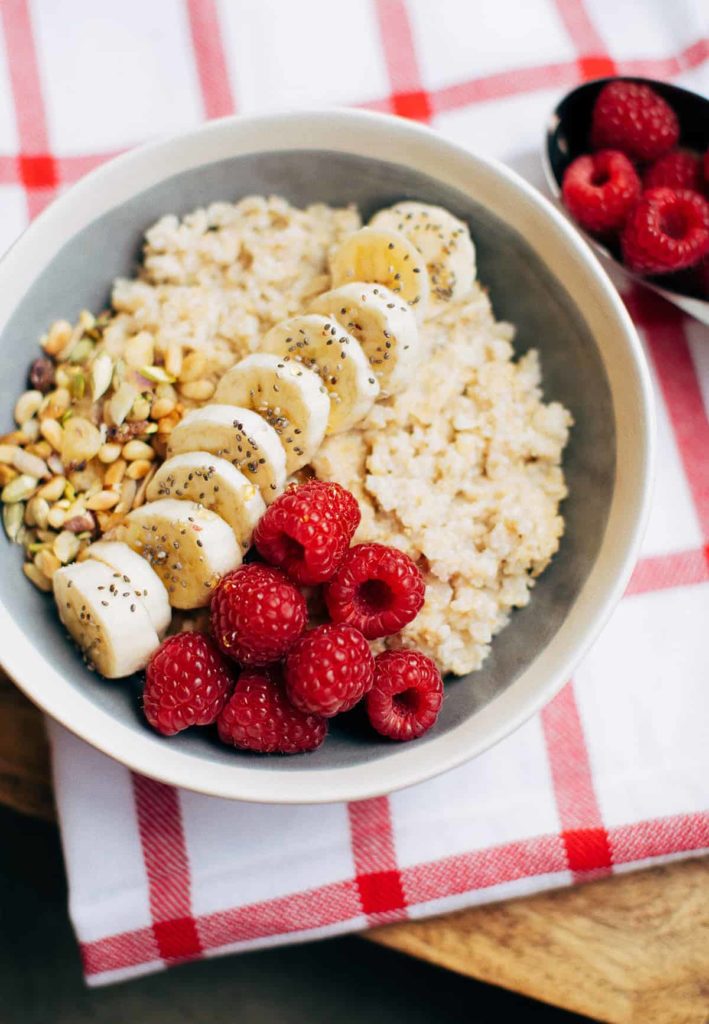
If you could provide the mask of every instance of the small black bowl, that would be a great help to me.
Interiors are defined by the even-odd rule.
[[[709,146],[709,100],[700,95],[665,82],[641,78],[620,77],[598,79],[585,83],[566,94],[553,112],[547,125],[543,161],[548,184],[556,198],[560,200],[562,179],[566,168],[576,157],[591,151],[589,136],[593,106],[602,88],[611,81],[630,81],[648,85],[670,105],[677,115],[680,126],[679,146],[703,153]],[[652,289],[702,322],[709,324],[709,302],[698,295],[689,274],[685,272],[671,275],[641,276],[631,271],[621,263],[619,248],[600,241],[584,232],[570,217],[577,228],[597,252],[618,267],[630,278]]]

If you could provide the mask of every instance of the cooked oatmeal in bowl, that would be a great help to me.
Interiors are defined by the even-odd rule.
[[[36,385],[17,400],[17,428],[0,449],[6,480],[2,495],[7,532],[26,549],[25,575],[41,589],[55,589],[60,617],[92,665],[109,677],[141,669],[159,646],[161,631],[145,617],[145,638],[126,659],[114,655],[119,635],[83,595],[78,612],[64,590],[73,583],[75,595],[88,573],[66,567],[93,561],[123,573],[133,635],[139,610],[157,589],[179,613],[172,624],[175,631],[204,623],[203,607],[224,576],[238,567],[262,515],[287,485],[310,475],[339,484],[356,497],[360,518],[353,542],[394,547],[415,562],[426,586],[422,609],[400,629],[373,640],[374,650],[415,648],[432,659],[442,674],[464,675],[479,668],[513,608],[522,607],[559,545],[564,525],[560,505],[567,493],[561,461],[572,418],[559,402],[544,403],[539,357],[534,349],[515,359],[513,326],[496,320],[487,294],[475,277],[475,251],[467,226],[439,207],[409,201],[379,212],[364,230],[358,210],[315,204],[301,210],[279,197],[250,196],[236,203],[218,202],[179,218],[168,214],[147,230],[138,276],[115,280],[109,310],[51,324],[29,376]],[[136,576],[122,561],[136,552],[156,574],[146,592],[132,589]],[[200,548],[192,550],[179,524],[194,523],[194,507],[202,514]],[[284,467],[271,467],[271,442],[286,452]],[[245,448],[229,446],[248,416]],[[297,368],[299,414],[288,371]],[[322,353],[308,331],[326,336]],[[255,463],[248,445],[259,448]]]

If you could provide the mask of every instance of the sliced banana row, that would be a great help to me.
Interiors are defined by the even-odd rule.
[[[106,678],[122,678],[142,669],[158,646],[171,618],[167,592],[160,579],[150,566],[125,544],[116,542],[98,542],[89,548],[85,560],[60,568],[53,577],[54,594],[60,619],[89,662]]]

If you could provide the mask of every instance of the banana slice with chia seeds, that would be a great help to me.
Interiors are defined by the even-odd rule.
[[[152,566],[165,585],[172,608],[193,609],[207,605],[222,576],[240,565],[242,554],[231,527],[215,513],[194,502],[166,498],[151,502],[129,513],[124,526],[126,542]]]
[[[315,314],[306,314],[292,317],[275,325],[262,340],[262,350],[276,354],[286,362],[302,364],[317,373],[329,394],[331,405],[327,428],[327,434],[342,432],[354,426],[367,415],[379,393],[379,385],[366,356],[358,341],[338,324],[336,320]]]
[[[396,231],[406,236],[422,256],[427,268],[431,291],[426,317],[436,316],[452,302],[459,302],[469,294],[476,277],[476,251],[467,225],[442,207],[411,201],[404,201],[377,213],[370,221],[371,227],[380,230]]]
[[[310,306],[312,312],[332,317],[360,343],[380,384],[383,396],[400,392],[412,382],[421,357],[421,347],[416,319],[411,306],[383,285],[358,282],[352,282],[329,291],[316,298]]]
[[[153,652],[160,646],[160,640],[147,611],[140,599],[136,597],[132,586],[123,581],[112,567],[92,558],[60,568],[53,576],[54,595],[60,619],[82,651],[86,659],[104,677],[112,679],[126,677],[144,668]]]
[[[220,516],[231,527],[240,546],[244,551],[249,547],[254,528],[265,511],[266,507],[258,487],[230,462],[204,451],[196,451],[173,456],[160,466],[147,488],[146,497],[149,502],[167,498],[194,501]]]
[[[326,432],[332,402],[319,375],[300,363],[285,361],[280,356],[258,352],[243,358],[225,374],[218,385],[213,401],[251,409],[263,417],[277,432],[286,454],[286,470],[290,474],[308,464],[322,442]]]
[[[418,319],[423,318],[426,314],[430,288],[426,264],[419,251],[406,235],[383,227],[367,226],[348,236],[330,257],[330,269],[333,287],[357,281],[382,284],[411,305]]]
[[[93,543],[86,551],[86,557],[95,559],[113,569],[116,578],[119,578],[132,589],[134,593],[143,603],[159,636],[164,634],[171,622],[172,614],[166,590],[161,580],[149,564],[126,544],[118,541],[104,541]]]
[[[212,404],[188,412],[169,436],[168,456],[194,451],[204,451],[227,460],[258,486],[266,504],[274,500],[283,489],[286,477],[286,456],[276,431],[260,416],[252,410],[232,405]]]

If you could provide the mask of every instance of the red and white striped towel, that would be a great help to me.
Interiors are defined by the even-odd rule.
[[[537,891],[709,849],[706,628],[709,610],[709,332],[645,293],[633,292],[627,302],[643,336],[656,383],[660,434],[657,491],[643,554],[625,598],[575,678],[543,712],[490,752],[445,776],[384,799],[312,808],[249,805],[206,798],[138,778],[56,727],[52,728],[56,788],[70,885],[70,907],[90,984],[105,983],[196,957],[329,935]],[[54,194],[115,152],[149,137],[230,112],[348,103],[422,119],[461,144],[505,160],[540,185],[539,145],[545,117],[562,92],[584,78],[619,72],[669,78],[705,93],[709,85],[709,49],[700,0],[623,3],[606,0],[349,0],[346,17],[331,0],[221,0],[66,0],[3,0],[0,4],[0,242],[8,243]]]

